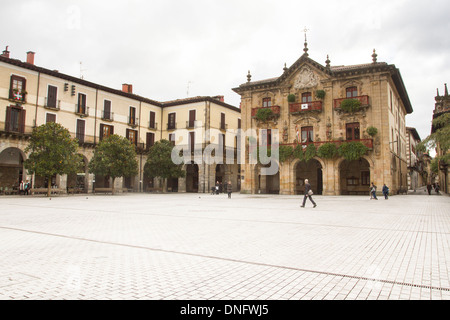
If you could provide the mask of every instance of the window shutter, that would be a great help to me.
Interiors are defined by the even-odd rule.
[[[8,106],[6,110],[5,128],[5,131],[10,131],[11,117],[11,106]]]
[[[27,110],[23,109],[21,111],[20,109],[19,122],[19,131],[20,133],[24,133],[25,131],[25,125],[26,115],[26,111]]]
[[[150,128],[155,128],[155,112],[151,111],[150,112]]]

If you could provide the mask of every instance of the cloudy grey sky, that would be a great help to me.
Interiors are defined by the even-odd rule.
[[[0,0],[0,52],[7,44],[12,58],[25,60],[27,51],[36,51],[35,64],[74,76],[82,75],[86,80],[119,89],[122,83],[131,83],[136,94],[160,101],[164,101],[200,95],[224,95],[226,102],[239,107],[240,97],[231,90],[246,81],[246,74],[249,69],[254,80],[280,76],[285,62],[289,68],[301,55],[304,41],[303,28],[309,29],[307,34],[310,58],[324,65],[328,53],[332,65],[345,65],[371,62],[372,49],[377,49],[378,61],[396,65],[400,70],[414,110],[413,114],[407,116],[407,126],[416,127],[422,139],[429,135],[436,88],[443,94],[444,84],[450,80],[450,18],[450,0],[338,0],[174,0],[124,1],[108,0],[56,1],[22,0],[10,1]]]

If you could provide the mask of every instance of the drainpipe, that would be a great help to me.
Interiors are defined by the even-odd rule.
[[[35,112],[35,121],[34,126],[37,127],[37,118],[38,102],[39,95],[40,79],[40,70],[38,73],[37,91],[36,95]]]
[[[96,88],[96,92],[95,107],[94,124],[94,147],[96,144],[96,131],[97,115],[98,98],[98,88]]]

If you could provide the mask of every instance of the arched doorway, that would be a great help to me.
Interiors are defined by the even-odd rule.
[[[275,162],[273,165],[277,166],[274,171],[273,168],[267,171],[273,172],[277,171],[275,174],[269,175],[264,174],[263,168],[267,168],[271,167],[271,164],[264,165],[259,164],[255,167],[256,187],[256,193],[271,194],[280,194],[280,172],[278,163]]]
[[[83,156],[81,156],[80,165],[78,172],[74,173],[68,175],[67,180],[67,191],[70,193],[86,193],[88,184],[87,179],[88,167],[88,163],[87,159]]]
[[[371,181],[370,174],[370,165],[368,161],[363,158],[358,159],[360,160],[351,160],[353,161],[344,160],[340,163],[339,167],[340,179],[340,187],[342,195],[369,195],[369,190]]]
[[[0,187],[3,192],[8,193],[17,191],[19,186],[20,182],[24,179],[25,171],[23,166],[24,158],[20,149],[12,147],[4,149],[0,154]]]
[[[186,165],[186,192],[189,192],[198,193],[199,179],[199,168],[197,164],[192,162]]]
[[[321,164],[317,159],[312,159],[306,162],[304,161],[299,161],[295,166],[295,194],[304,194],[304,180],[308,179],[314,193],[321,195],[323,192],[323,169]]]

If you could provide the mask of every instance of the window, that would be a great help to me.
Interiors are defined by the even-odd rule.
[[[361,185],[370,185],[370,171],[361,171]]]
[[[359,123],[348,123],[350,124],[346,124],[346,140],[359,140],[360,138],[360,127]]]
[[[263,107],[271,107],[272,105],[271,98],[263,98]]]
[[[152,132],[148,132],[146,135],[146,141],[147,149],[148,149],[154,145],[155,139],[155,134]]]
[[[26,90],[26,80],[25,78],[14,75],[12,75],[11,78],[9,97],[9,99],[15,100],[13,101],[25,102],[25,97],[26,93],[25,88]]]
[[[149,118],[149,128],[154,129],[156,129],[155,117],[155,113],[154,111],[150,111]]]
[[[307,127],[302,127],[301,130],[301,141],[302,143],[306,143],[313,142],[314,141],[313,136],[313,127],[311,126]]]
[[[353,98],[358,96],[358,94],[357,87],[348,87],[350,88],[346,88],[346,97],[349,98]]]
[[[26,110],[19,106],[8,106],[6,110],[6,112],[5,131],[9,132],[13,132],[24,133],[25,125],[25,114]]]
[[[237,124],[238,129],[241,129],[241,119],[238,119],[238,126]]]
[[[312,96],[311,92],[305,92],[307,93],[302,93],[302,103],[305,103],[312,102]]]
[[[130,129],[126,129],[126,137],[133,145],[137,145],[137,131],[135,130]]]
[[[48,87],[47,101],[46,106],[50,108],[58,108],[57,101],[57,87],[50,85]]]
[[[110,136],[114,134],[114,127],[110,125],[100,124],[100,140],[105,139],[103,138],[108,138]]]
[[[221,130],[225,130],[226,129],[225,118],[225,113],[221,113],[221,117],[220,128]]]
[[[175,145],[175,134],[169,134],[169,140],[174,147]]]
[[[129,112],[129,122],[127,122],[131,125],[136,125],[136,108],[134,107],[130,107]]]
[[[189,143],[191,155],[195,150],[195,132],[189,132]]]
[[[56,114],[47,113],[46,116],[46,123],[55,122],[56,122]]]
[[[357,177],[350,177],[348,178],[347,179],[347,186],[355,186],[359,185],[359,181]]]
[[[104,100],[103,113],[103,117],[101,117],[105,120],[112,120],[111,105],[111,101],[108,100]]]
[[[81,114],[86,114],[86,95],[81,93],[79,93],[78,96],[78,102],[76,110],[76,113]]]
[[[76,130],[76,138],[80,141],[78,142],[82,143],[84,142],[85,134],[85,121],[80,119],[77,119]]]
[[[171,129],[176,129],[176,113],[169,113],[168,116],[168,127],[169,131]]]
[[[190,110],[189,113],[188,129],[189,128],[194,128],[195,124],[196,116],[196,110]]]

